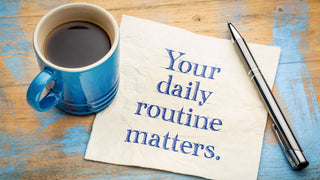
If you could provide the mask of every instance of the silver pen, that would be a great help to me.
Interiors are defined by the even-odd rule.
[[[232,23],[228,21],[228,27],[230,31],[232,40],[245,66],[249,76],[255,85],[261,96],[267,109],[269,114],[272,119],[272,126],[278,140],[292,168],[297,170],[305,168],[309,164],[304,155],[301,148],[298,143],[289,126],[287,121],[276,100],[272,92],[255,61],[253,56],[250,51],[245,41]]]

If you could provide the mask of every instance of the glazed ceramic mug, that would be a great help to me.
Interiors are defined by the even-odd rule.
[[[77,115],[88,115],[96,113],[107,107],[112,101],[117,93],[119,81],[119,29],[116,21],[111,14],[104,9],[98,6],[86,3],[72,3],[60,6],[52,10],[41,19],[35,28],[33,40],[33,45],[41,71],[31,83],[28,89],[26,98],[28,103],[35,109],[39,111],[46,111],[55,106],[63,111]],[[110,40],[111,48],[102,58],[91,64],[82,67],[72,68],[59,66],[49,61],[46,57],[44,51],[44,47],[47,36],[53,29],[62,24],[75,21],[83,21],[92,23],[102,28],[108,35]],[[48,93],[43,92],[46,87]],[[65,61],[69,61],[66,57]]]

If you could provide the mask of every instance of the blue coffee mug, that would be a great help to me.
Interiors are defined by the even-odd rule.
[[[33,38],[33,45],[41,71],[31,83],[28,89],[26,98],[29,104],[35,109],[39,111],[46,111],[55,106],[63,111],[76,115],[88,115],[96,113],[107,107],[112,101],[117,93],[119,81],[119,29],[116,21],[109,12],[98,6],[86,3],[72,3],[60,6],[52,10],[43,17],[39,22],[36,27]],[[111,43],[111,48],[107,54],[102,58],[94,63],[84,67],[76,68],[67,68],[56,65],[47,60],[44,55],[43,48],[47,36],[56,26],[73,21],[87,21],[98,25],[106,31],[109,36]],[[42,97],[43,92],[46,87],[48,93]]]

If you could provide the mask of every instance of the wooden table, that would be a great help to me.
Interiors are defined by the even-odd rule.
[[[301,171],[295,171],[291,169],[271,130],[270,122],[267,123],[259,170],[258,179],[320,179],[320,114],[319,110],[320,96],[320,20],[320,1],[290,1],[274,0],[240,1],[184,0],[142,1],[113,0],[106,1],[93,0],[87,1],[105,8],[115,17],[120,25],[122,14],[139,17],[170,25],[176,26],[199,34],[223,38],[229,38],[225,17],[234,22],[242,32],[248,42],[269,45],[280,46],[282,51],[275,83],[273,90],[282,108],[287,116],[291,126],[310,163],[309,167]],[[90,179],[198,179],[195,177],[187,176],[161,171],[93,162],[83,160],[93,121],[95,116],[79,117],[67,115],[54,108],[48,112],[42,113],[33,110],[27,103],[25,97],[28,86],[32,80],[39,72],[38,66],[32,47],[32,35],[36,24],[45,13],[59,5],[75,1],[31,0],[27,1],[13,0],[9,1],[1,0],[0,7],[0,140],[0,179],[71,179],[75,178]]]

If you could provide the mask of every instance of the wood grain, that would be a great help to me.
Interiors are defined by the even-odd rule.
[[[129,1],[125,0],[114,1],[110,0],[85,0],[83,1],[98,5],[108,10],[116,19],[120,26],[122,14],[151,20],[185,29],[199,34],[221,38],[229,38],[229,34],[226,24],[226,18],[235,23],[248,42],[269,45],[280,46],[282,50],[277,76],[273,90],[282,108],[286,114],[301,146],[310,162],[310,166],[306,169],[298,172],[291,170],[271,130],[269,121],[266,128],[258,179],[320,179],[320,144],[318,140],[320,136],[320,111],[319,107],[320,99],[320,30],[320,1],[316,0],[311,1],[259,0],[238,1],[228,0],[224,1],[200,0],[164,0],[160,1],[146,0]],[[0,179],[99,179],[198,179],[197,177],[187,176],[161,171],[134,167],[122,166],[86,161],[83,158],[90,134],[94,116],[80,117],[65,114],[55,108],[45,113],[36,112],[26,103],[25,96],[28,86],[32,80],[39,72],[38,65],[32,47],[32,37],[35,26],[42,16],[54,7],[70,2],[79,2],[75,0],[54,1],[50,0],[33,0],[27,1],[13,0],[11,1],[2,1],[0,6],[0,142]]]

